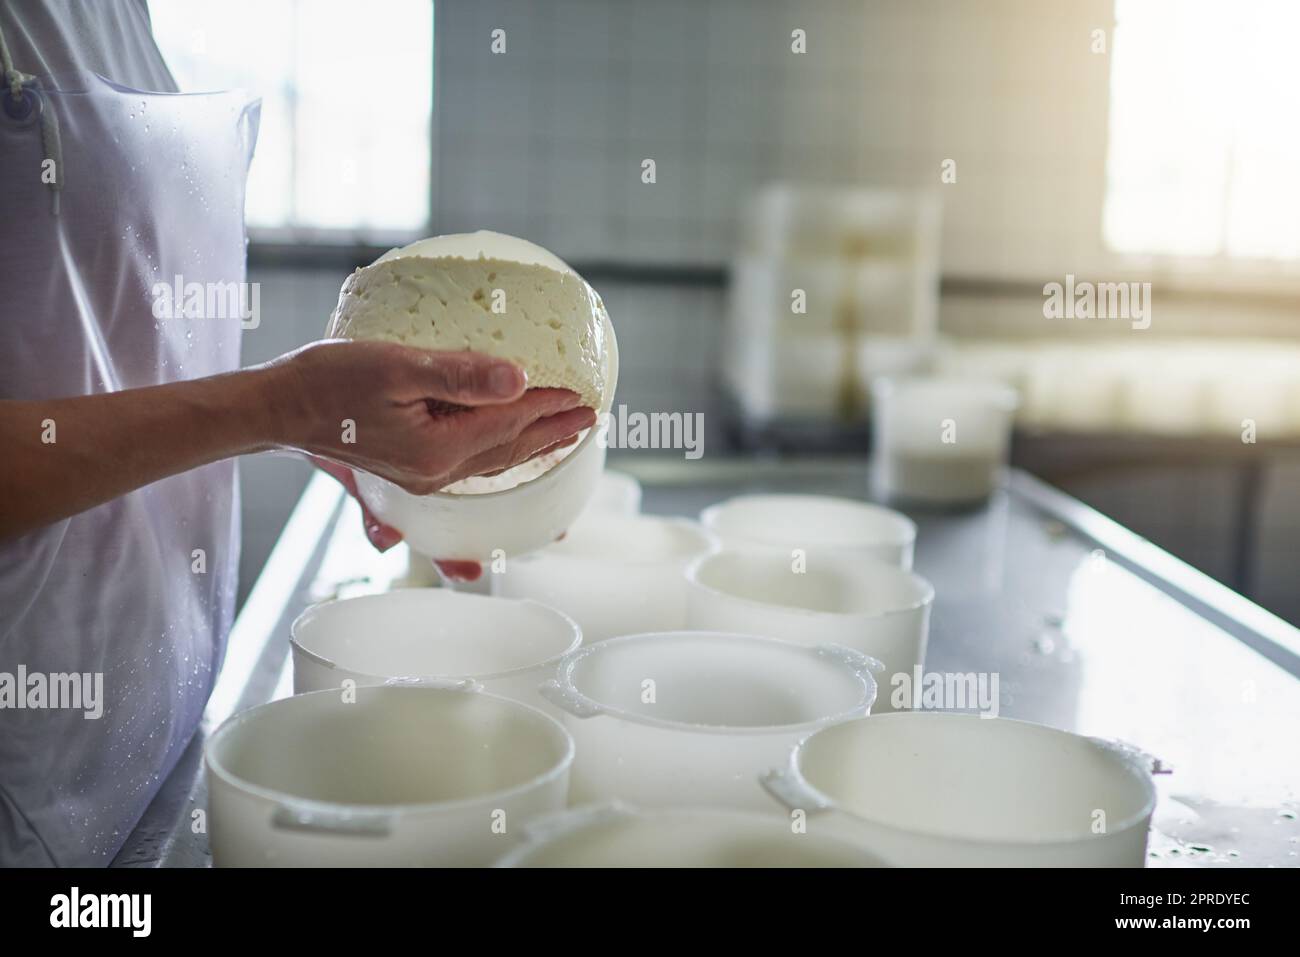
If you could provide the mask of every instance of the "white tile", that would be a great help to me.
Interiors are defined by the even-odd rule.
[[[441,200],[446,213],[523,221],[535,232],[607,258],[667,262],[729,256],[737,210],[756,185],[778,178],[936,186],[941,160],[957,159],[959,183],[947,189],[945,255],[962,269],[1000,269],[1027,248],[1035,263],[1053,261],[1041,248],[1049,219],[1059,241],[1070,227],[1093,233],[1104,167],[1106,67],[1085,53],[1088,25],[1110,9],[1104,0],[1085,0],[1064,10],[1019,0],[958,4],[929,0],[734,0],[601,3],[596,0],[555,0],[547,5],[476,0],[473,11],[439,9],[439,41],[444,53],[439,115]],[[484,52],[491,24],[507,28],[511,51],[503,59]],[[530,158],[523,190],[504,173],[510,153]],[[648,156],[658,163],[656,186],[640,184],[640,160]],[[808,29],[810,53],[790,53],[790,30]],[[1089,241],[1064,240],[1068,259],[1088,255]]]

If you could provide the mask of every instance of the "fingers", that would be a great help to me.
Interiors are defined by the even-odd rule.
[[[476,561],[456,560],[436,560],[434,564],[443,576],[453,581],[474,582],[482,576],[482,565]]]
[[[543,457],[567,447],[574,445],[577,441],[579,435],[575,434],[564,440],[553,444],[534,453],[523,460],[513,464],[518,465]],[[514,466],[510,465],[490,472],[482,473],[487,476],[496,476]]]
[[[594,425],[596,420],[594,411],[586,407],[579,407],[537,420],[525,428],[513,439],[470,458],[463,462],[453,473],[455,481],[470,476],[499,473],[533,458],[571,443],[581,431]]]
[[[514,443],[528,429],[539,421],[578,409],[581,399],[575,392],[559,389],[531,389],[516,401],[503,405],[483,406],[434,420],[435,435],[434,440],[440,447],[457,449],[461,464],[489,450]],[[550,441],[558,441],[573,433],[554,434]],[[534,450],[545,446],[537,445]]]
[[[526,374],[513,362],[469,351],[441,352],[379,342],[342,344],[327,354],[323,348],[315,352],[317,365],[334,356],[333,364],[358,365],[351,383],[364,382],[365,388],[342,393],[363,406],[370,399],[371,407],[351,416],[362,423],[366,438],[360,445],[341,446],[332,438],[303,446],[390,480],[414,495],[430,494],[464,477],[507,469],[594,424],[594,412],[581,410],[579,394],[562,388],[527,389]],[[378,548],[390,547],[399,538],[368,516],[366,529]],[[355,483],[347,467],[319,463],[356,495]],[[320,395],[336,395],[327,381],[317,384]],[[336,409],[319,418],[334,421],[340,412]]]
[[[315,466],[339,481],[349,493],[356,497],[358,493],[353,473],[350,467],[319,456],[309,455],[308,457]]]
[[[309,456],[313,464],[339,481],[360,506],[365,533],[372,546],[382,553],[402,541],[402,533],[383,523],[369,510],[358,491],[354,474],[350,467],[316,456]]]
[[[416,495],[428,495],[468,477],[498,474],[522,462],[570,444],[578,433],[593,426],[596,420],[596,414],[587,407],[562,408],[578,400],[572,393],[560,390],[536,390],[555,393],[534,401],[531,392],[525,399],[511,405],[511,411],[492,409],[490,414],[498,420],[485,425],[487,409],[467,409],[437,426],[433,437],[424,439],[439,450],[454,449],[461,453],[448,462],[443,453],[437,453],[413,475],[392,478],[405,490]],[[558,407],[563,411],[528,421],[533,415]],[[525,413],[513,408],[527,401],[531,404]],[[482,448],[474,454],[465,455],[466,448]]]
[[[381,553],[386,551],[402,541],[403,536],[399,531],[381,522],[362,503],[361,508],[364,528],[367,538],[375,549]]]
[[[526,375],[518,366],[510,361],[470,351],[452,352],[407,348],[397,397],[399,401],[434,400],[468,406],[508,403],[519,398],[527,387]]]

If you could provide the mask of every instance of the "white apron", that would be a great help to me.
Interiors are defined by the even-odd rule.
[[[257,131],[258,103],[240,92],[186,95],[137,92],[88,72],[33,79],[23,87],[34,111],[19,119],[0,109],[0,279],[0,398],[28,400],[101,393],[226,372],[239,366],[240,318],[154,318],[157,283],[243,283],[245,276],[244,185]],[[0,865],[92,865],[109,863],[195,732],[219,666],[233,613],[239,543],[237,474],[234,461],[225,461],[164,480],[66,520],[0,544],[0,675],[102,674],[103,717],[87,720],[84,709],[0,707]],[[58,166],[55,185],[41,179],[52,158]]]

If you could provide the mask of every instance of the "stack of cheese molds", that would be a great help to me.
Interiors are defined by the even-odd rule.
[[[724,377],[745,418],[754,423],[811,420],[857,423],[866,418],[870,381],[874,376],[914,371],[925,362],[934,341],[937,312],[940,213],[937,197],[926,192],[868,188],[773,185],[762,189],[747,210],[740,251],[734,263],[726,339]]]

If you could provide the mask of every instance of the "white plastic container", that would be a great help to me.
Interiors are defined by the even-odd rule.
[[[407,543],[419,554],[444,559],[488,561],[500,554],[511,556],[526,554],[552,542],[578,517],[597,489],[607,450],[597,437],[607,419],[608,405],[597,410],[598,423],[581,437],[576,447],[544,472],[538,461],[525,463],[497,477],[477,484],[509,486],[501,490],[459,494],[445,491],[423,496],[412,495],[393,483],[360,470],[354,470],[360,496],[378,519],[402,532]],[[543,248],[519,238],[481,230],[475,233],[435,236],[386,253],[376,262],[411,256],[479,258],[486,257],[536,264],[577,276],[569,265]],[[618,378],[619,358],[616,334],[606,315],[605,320],[607,400],[611,401]]]
[[[929,363],[930,343],[925,340],[876,335],[856,337],[850,345],[843,335],[826,332],[810,332],[779,328],[764,336],[732,335],[721,367],[728,386],[741,401],[746,412],[758,418],[824,418],[841,416],[846,389],[862,398],[864,413],[872,379],[882,376],[915,374]]]
[[[879,858],[859,846],[829,837],[797,832],[780,816],[711,808],[682,808],[639,810],[620,804],[589,806],[529,823],[527,840],[497,863],[497,867],[674,867],[729,868],[777,867],[786,868],[844,868],[885,866]]]
[[[616,470],[605,469],[601,475],[593,495],[587,506],[587,512],[598,512],[622,515],[636,515],[640,513],[642,494],[642,485],[634,476]]]
[[[873,478],[877,494],[888,500],[945,505],[969,505],[985,500],[1000,483],[1008,457],[1013,419],[1018,403],[1017,392],[1002,383],[938,378],[876,379],[872,389],[872,417],[874,441]]]
[[[619,800],[644,806],[699,805],[774,810],[757,783],[759,773],[781,759],[798,739],[827,723],[867,713],[876,694],[871,658],[838,646],[808,648],[766,638],[706,632],[673,632],[619,637],[580,649],[561,662],[556,679],[544,686],[541,693],[566,712],[564,720],[578,747],[571,796],[573,804]]]
[[[796,572],[789,553],[770,549],[723,550],[697,560],[688,570],[688,628],[762,635],[810,646],[832,643],[850,647],[880,661],[885,669],[876,677],[880,690],[872,712],[894,711],[891,696],[893,675],[906,674],[910,680],[915,667],[924,663],[930,612],[935,592],[929,582],[912,573],[871,558],[848,561],[829,553],[810,550]]]
[[[746,247],[751,252],[785,258],[838,259],[859,261],[901,259],[917,261],[926,274],[937,273],[941,219],[939,198],[936,191],[775,183],[764,187],[755,197],[746,213]]]
[[[503,571],[493,576],[493,592],[504,597],[533,599],[565,612],[577,621],[588,644],[618,635],[680,629],[686,621],[685,567],[715,547],[714,539],[697,523],[683,519],[590,512],[571,528],[565,538],[536,554],[507,562]]]
[[[865,415],[870,376],[914,371],[926,361],[933,347],[938,304],[939,206],[937,192],[799,184],[770,184],[759,191],[744,211],[741,248],[733,265],[725,331],[723,377],[747,417],[754,420],[819,418],[853,422]]]
[[[701,514],[702,525],[717,537],[722,546],[732,548],[771,547],[790,551],[794,549],[818,549],[849,563],[865,557],[879,559],[905,569],[911,567],[917,528],[914,522],[896,511],[856,500],[828,496],[756,494],[735,497],[707,508]]]
[[[529,481],[505,490],[475,494],[457,494],[442,492],[417,496],[386,480],[358,470],[354,472],[361,497],[373,513],[385,523],[399,530],[412,549],[424,555],[450,559],[488,562],[499,555],[514,556],[530,553],[554,541],[583,511],[597,487],[604,465],[606,448],[598,439],[599,424],[584,434],[573,451],[548,470]]]
[[[545,704],[536,691],[538,683],[550,677],[561,658],[582,644],[581,630],[567,615],[538,603],[458,593],[446,588],[415,588],[322,603],[307,609],[291,626],[295,694],[340,687],[349,680],[360,686],[399,682],[480,685],[486,690],[536,707]]]
[[[537,709],[488,694],[425,688],[359,687],[351,703],[338,691],[322,691],[278,700],[234,715],[205,744],[210,842],[216,866],[483,866],[497,859],[521,838],[527,820],[563,808],[574,744],[559,723]]]
[[[732,266],[734,320],[755,332],[773,334],[784,326],[797,333],[836,333],[846,322],[860,332],[902,339],[930,339],[934,333],[934,297],[924,285],[918,283],[915,264],[909,259],[893,257],[861,260],[813,258],[798,259],[739,255]],[[802,311],[796,311],[796,290],[802,292]]]
[[[986,342],[979,341],[943,339],[937,347],[932,372],[939,377],[1002,382],[1023,395],[1037,351],[1033,346],[1019,340],[993,339]]]
[[[1148,827],[1157,800],[1148,760],[1133,749],[1027,722],[954,713],[899,712],[844,723],[815,732],[793,750],[785,766],[765,776],[764,785],[785,807],[807,812],[809,833],[839,833],[868,846],[893,865],[960,867],[1144,867]]]

